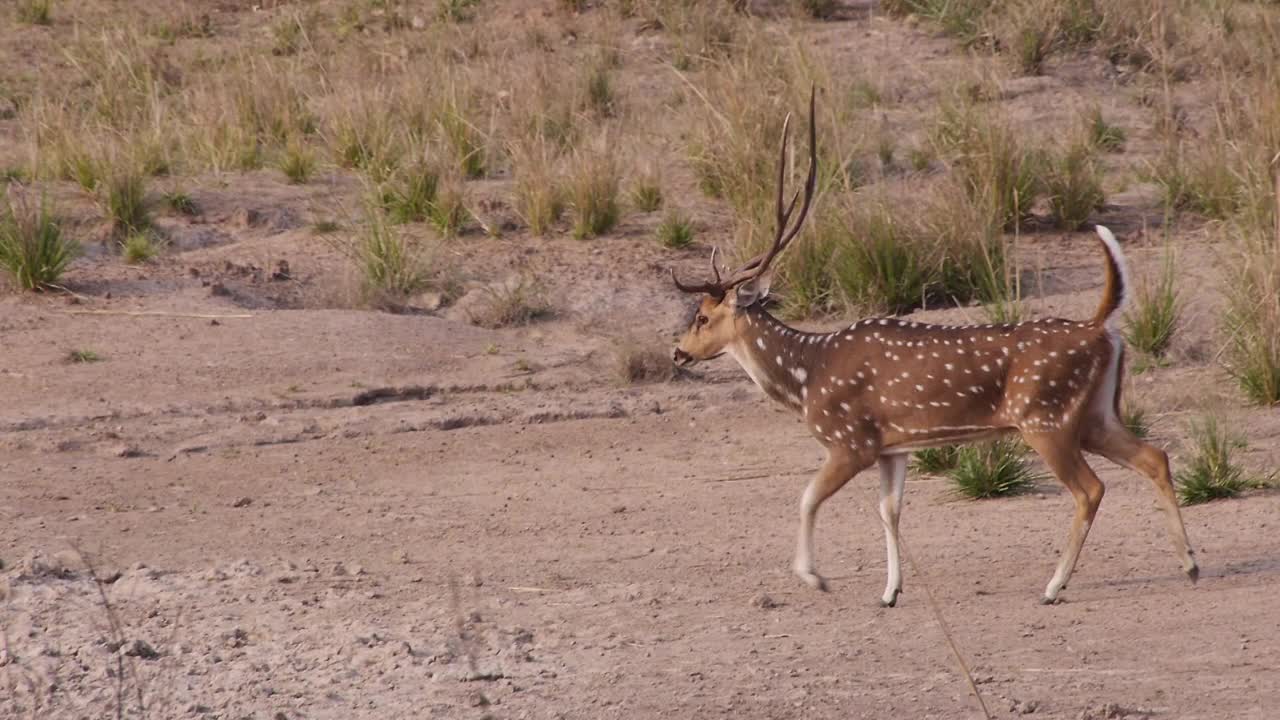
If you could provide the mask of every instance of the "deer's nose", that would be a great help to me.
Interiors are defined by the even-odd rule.
[[[678,348],[673,351],[673,362],[678,366],[685,366],[694,362],[694,358],[688,353]]]

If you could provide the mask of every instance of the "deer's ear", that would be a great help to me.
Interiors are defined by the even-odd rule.
[[[736,291],[736,307],[741,308],[749,307],[759,302],[768,296],[773,274],[771,270],[762,274],[737,286]]]

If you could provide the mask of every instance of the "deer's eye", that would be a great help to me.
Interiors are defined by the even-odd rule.
[[[706,325],[709,320],[707,316],[699,314],[695,319],[695,327],[701,328],[702,326]]]

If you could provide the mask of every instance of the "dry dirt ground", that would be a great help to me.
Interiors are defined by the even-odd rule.
[[[799,495],[821,452],[796,420],[773,408],[725,358],[671,383],[625,386],[615,378],[612,350],[621,334],[667,345],[686,307],[663,273],[672,261],[701,267],[708,245],[673,255],[648,239],[655,219],[629,214],[618,231],[587,246],[566,237],[469,238],[461,253],[477,276],[515,262],[549,280],[558,309],[553,320],[521,329],[476,329],[459,312],[405,315],[342,307],[343,261],[306,227],[314,209],[351,194],[351,180],[335,171],[300,189],[267,170],[195,183],[200,219],[164,221],[175,246],[152,265],[125,268],[114,254],[96,250],[74,264],[66,284],[80,296],[4,294],[0,308],[0,717],[24,718],[135,717],[174,718],[981,718],[927,597],[930,590],[994,717],[1263,720],[1280,716],[1280,514],[1275,493],[1262,492],[1184,510],[1204,572],[1194,587],[1179,572],[1147,481],[1098,459],[1094,464],[1109,490],[1063,605],[1038,605],[1071,516],[1071,498],[1049,479],[1034,494],[986,502],[954,501],[943,480],[911,475],[902,530],[910,558],[899,608],[878,608],[885,566],[874,476],[865,472],[822,509],[817,566],[832,580],[829,594],[809,590],[789,573]],[[1185,420],[1206,407],[1222,410],[1251,440],[1250,468],[1276,467],[1280,424],[1273,411],[1245,409],[1211,354],[1218,274],[1199,234],[1181,235],[1190,316],[1170,366],[1135,376],[1132,390],[1153,413],[1156,440],[1181,462]],[[1091,311],[1102,285],[1097,253],[1083,235],[1040,234],[1027,242],[1048,280],[1035,310],[1075,317]],[[813,32],[874,34],[929,57],[947,51],[948,41],[885,19],[846,18]],[[1109,219],[1131,237],[1151,203],[1138,191],[1114,197]],[[1052,77],[1017,102],[1047,105],[1094,89]],[[1133,242],[1135,268],[1152,267],[1157,251]],[[964,322],[973,309],[918,313],[917,317]],[[221,318],[82,313],[84,310],[205,314]],[[93,350],[100,362],[69,363],[70,350]],[[1122,95],[1107,99],[1121,116],[1135,107]],[[288,279],[270,278],[278,260],[290,262]]]

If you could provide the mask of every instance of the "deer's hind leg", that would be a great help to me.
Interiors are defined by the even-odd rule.
[[[1166,527],[1176,553],[1184,571],[1193,583],[1198,579],[1199,569],[1183,523],[1170,473],[1167,453],[1137,438],[1116,417],[1108,417],[1090,425],[1090,429],[1084,433],[1084,447],[1087,451],[1101,455],[1118,464],[1147,476],[1153,484],[1166,521]]]
[[[1023,436],[1027,443],[1040,454],[1053,473],[1071,493],[1075,502],[1075,511],[1066,543],[1055,572],[1047,586],[1042,602],[1048,604],[1056,603],[1060,592],[1068,583],[1105,492],[1105,487],[1085,461],[1073,432],[1043,433],[1024,432]]]

